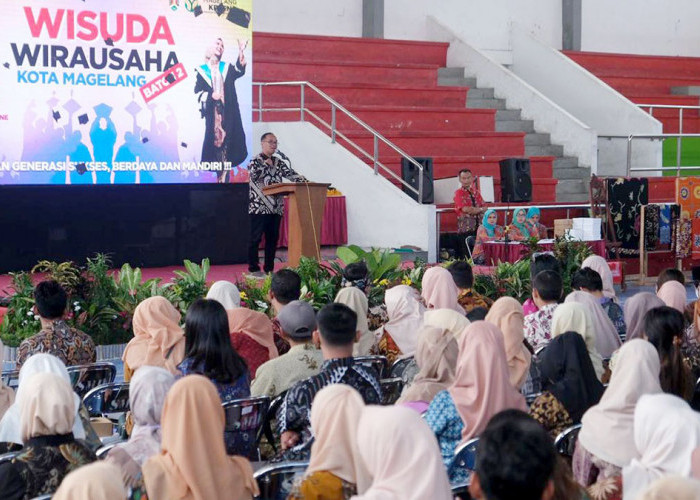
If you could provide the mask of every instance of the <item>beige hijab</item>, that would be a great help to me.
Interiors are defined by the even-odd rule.
[[[667,476],[656,480],[639,498],[639,500],[696,500],[700,499],[700,481],[693,479],[684,478],[679,476]]]
[[[52,500],[124,500],[128,493],[120,477],[120,470],[114,465],[104,462],[97,462],[81,467],[68,474],[63,480],[59,488],[53,496]]]
[[[241,333],[246,335],[268,350],[269,359],[278,358],[278,351],[274,341],[274,336],[272,323],[268,317],[263,313],[244,308],[239,308],[227,311],[230,333]]]
[[[637,402],[642,395],[662,392],[659,381],[660,365],[658,353],[652,344],[642,339],[632,339],[624,344],[617,353],[615,368],[612,374],[609,385],[598,404],[592,407],[583,415],[579,441],[590,453],[601,459],[621,468],[638,456],[634,440],[634,412]]]
[[[422,291],[421,295],[428,309],[451,309],[463,315],[466,314],[464,310],[458,303],[459,290],[454,281],[449,271],[441,266],[435,266],[426,270],[422,279]]]
[[[626,300],[623,307],[624,313],[624,320],[627,326],[626,335],[626,341],[642,337],[642,327],[645,314],[650,310],[654,308],[664,306],[664,302],[655,294],[648,292],[642,292],[634,295]]]
[[[127,345],[122,358],[132,371],[136,371],[140,367],[145,365],[162,367],[174,374],[178,374],[177,365],[184,359],[185,345],[184,330],[180,327],[181,315],[173,305],[165,298],[161,296],[155,296],[146,299],[137,306],[134,313],[132,324],[134,337]]]
[[[365,405],[359,393],[350,386],[343,384],[333,384],[320,390],[313,399],[310,420],[315,439],[312,445],[310,463],[304,475],[308,476],[315,472],[326,471],[347,482],[357,486],[358,491],[365,491],[371,483],[371,476],[358,452],[357,435],[358,423]]]
[[[434,434],[418,413],[411,409],[399,406],[367,406],[363,412],[358,425],[357,438],[359,453],[368,470],[372,471],[372,483],[366,491],[358,490],[359,495],[351,497],[352,500],[387,500],[391,499],[412,500],[452,500],[451,488]]]
[[[177,381],[167,395],[161,418],[162,438],[162,452],[149,459],[143,467],[144,478],[149,498],[153,500],[248,500],[259,493],[250,463],[244,458],[227,456],[223,439],[225,417],[218,392],[210,380],[200,375],[189,375]]]
[[[684,314],[687,301],[686,287],[679,282],[674,280],[672,281],[668,281],[662,285],[660,289],[657,292],[657,296],[668,306],[676,309]]]
[[[18,403],[20,411],[20,420],[22,441],[26,443],[31,438],[42,436],[65,435],[71,433],[76,415],[75,402],[71,385],[58,375],[47,373],[38,373],[31,376],[25,383],[18,397]]]
[[[593,324],[588,309],[576,303],[571,302],[558,305],[555,309],[552,320],[551,334],[552,338],[572,330],[583,337],[596,374],[599,380],[602,376],[604,371],[601,357],[596,348],[596,338],[593,329]]]
[[[347,306],[355,312],[357,316],[357,329],[360,333],[360,340],[354,345],[353,352],[354,357],[369,355],[375,341],[374,335],[370,332],[368,322],[368,300],[365,294],[361,290],[356,287],[344,287],[338,293],[335,299],[335,303],[341,303]]]
[[[5,413],[12,405],[14,401],[15,397],[15,393],[13,389],[4,385],[0,379],[0,420]],[[4,346],[1,340],[0,342],[0,366],[2,366],[4,362]]]
[[[483,431],[491,417],[503,410],[512,408],[527,411],[525,399],[511,384],[505,349],[504,338],[498,327],[486,321],[478,321],[471,324],[459,338],[459,354],[454,382],[449,389],[450,394],[464,424],[462,431],[462,443],[478,435]]]
[[[411,356],[415,353],[417,341],[417,332],[422,324],[425,307],[421,304],[417,291],[406,285],[398,285],[385,291],[385,302],[389,320],[384,327],[401,351],[403,356]]]
[[[240,292],[236,285],[228,281],[222,280],[214,283],[209,290],[205,298],[215,300],[223,306],[225,310],[232,310],[240,307]]]
[[[588,309],[592,322],[592,326],[596,341],[596,350],[605,358],[610,358],[615,351],[622,345],[617,330],[601,305],[598,299],[588,292],[582,291],[573,291],[565,298],[565,303],[569,303],[574,302],[582,305]]]
[[[531,354],[524,345],[524,315],[522,306],[516,299],[509,297],[501,297],[492,305],[485,319],[499,328],[504,338],[511,384],[519,390],[527,378],[531,362]]]
[[[470,321],[463,315],[451,309],[433,309],[425,312],[422,324],[442,329],[448,330],[455,338],[463,332],[470,323]]]
[[[418,332],[418,343],[415,355],[415,360],[420,370],[411,383],[403,392],[398,402],[406,402],[417,401],[430,402],[437,393],[448,388],[454,380],[455,373],[459,351],[458,343],[453,334],[449,330],[428,325],[424,325]]]
[[[613,278],[610,268],[607,262],[603,257],[596,255],[591,255],[584,260],[581,265],[581,268],[589,268],[597,272],[601,277],[603,285],[603,295],[616,301],[617,301],[614,289]]]

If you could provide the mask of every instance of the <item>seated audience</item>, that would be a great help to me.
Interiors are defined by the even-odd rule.
[[[474,247],[472,251],[472,261],[478,265],[486,265],[490,263],[485,262],[483,243],[490,241],[494,241],[502,239],[504,235],[504,230],[502,226],[497,225],[497,215],[496,211],[492,209],[487,209],[483,216],[481,225],[477,229]]]
[[[488,309],[481,307],[476,307],[470,311],[467,315],[467,319],[471,322],[473,322],[485,320],[486,316],[488,313]]]
[[[635,445],[633,429],[635,407],[639,398],[645,394],[662,393],[659,381],[660,364],[658,354],[650,343],[641,339],[633,339],[626,342],[619,351],[609,384],[598,404],[591,407],[581,418],[582,426],[573,458],[574,476],[580,485],[587,487],[600,480],[619,476],[623,467],[638,456]]]
[[[448,330],[455,338],[459,337],[470,323],[470,321],[462,314],[450,309],[437,309],[435,310],[426,311],[423,317],[423,325]]]
[[[593,324],[589,310],[573,302],[558,305],[552,318],[552,339],[566,332],[572,331],[578,333],[583,339],[589,356],[595,372],[599,380],[603,378],[604,372],[602,358],[596,348],[596,338],[593,328]]]
[[[524,345],[524,320],[522,307],[518,301],[511,297],[500,297],[492,306],[485,320],[499,328],[503,335],[509,372],[509,381],[519,391],[528,377],[532,355]]]
[[[245,458],[238,456],[227,456],[222,436],[225,426],[225,415],[215,386],[208,378],[198,375],[190,375],[177,381],[170,390],[166,398],[161,417],[161,453],[152,457],[143,465],[143,474],[149,500],[171,500],[177,498],[196,500],[249,500],[259,493],[250,463]]]
[[[227,312],[228,329],[230,333],[230,343],[238,354],[245,360],[251,378],[255,378],[259,366],[268,361],[278,357],[278,352],[274,337],[272,322],[264,313],[245,308],[240,308]]]
[[[538,364],[542,379],[542,394],[536,398],[530,406],[530,415],[541,424],[554,437],[567,428],[580,422],[583,415],[590,407],[598,403],[605,389],[596,376],[595,372],[582,337],[577,332],[567,332],[555,337],[538,356]]]
[[[694,388],[694,383],[690,369],[690,364],[684,360],[681,346],[684,333],[684,319],[682,314],[676,309],[666,306],[662,306],[648,311],[644,318],[643,330],[644,336],[657,350],[661,361],[660,382],[663,391],[680,397],[688,401],[692,399]]]
[[[668,306],[677,310],[684,314],[686,309],[687,297],[685,285],[682,284],[677,281],[672,280],[664,283],[657,292],[657,296]]]
[[[361,458],[358,449],[358,424],[365,406],[361,396],[352,387],[342,384],[333,384],[322,389],[316,394],[311,411],[310,421],[315,438],[311,448],[311,457],[307,468],[301,481],[297,482],[287,500],[347,500],[352,496],[367,490],[372,480],[372,475]]]
[[[371,485],[364,491],[358,488],[358,494],[352,500],[374,500],[378,499],[395,500],[452,500],[451,488],[443,465],[440,459],[440,452],[433,435],[417,413],[409,409],[398,406],[369,406],[364,409],[357,428],[358,451],[365,466],[372,476]]]
[[[612,323],[615,328],[620,341],[624,342],[626,335],[626,325],[622,308],[610,298],[603,296],[603,283],[599,274],[594,270],[590,268],[580,268],[572,277],[572,289],[589,293],[598,300],[602,308]]]
[[[228,281],[221,280],[212,284],[206,296],[207,299],[215,300],[221,304],[226,311],[236,309],[240,307],[240,291],[236,285]]]
[[[159,453],[161,445],[161,435],[160,422],[162,408],[168,391],[175,382],[174,376],[163,368],[147,366],[143,366],[134,375],[129,385],[129,399],[131,415],[133,426],[128,442],[119,444],[109,451],[106,460],[117,467],[126,485],[132,488],[145,489],[142,478],[141,467],[150,457]]]
[[[545,346],[551,338],[551,327],[553,315],[561,298],[563,287],[562,279],[558,272],[549,270],[545,270],[536,275],[532,283],[532,299],[538,310],[524,317],[524,334],[525,338],[534,351],[537,351]]]
[[[593,331],[595,335],[595,342],[596,350],[600,353],[603,358],[610,358],[614,352],[621,346],[621,340],[617,329],[603,309],[596,297],[589,293],[582,291],[573,291],[565,298],[565,303],[571,303],[580,304],[589,311],[592,322]]]
[[[385,302],[389,320],[378,333],[379,339],[376,346],[376,353],[384,355],[390,364],[400,357],[415,355],[418,328],[422,325],[425,309],[416,290],[406,285],[398,285],[385,291]]]
[[[111,464],[103,462],[97,462],[81,467],[68,474],[64,479],[56,493],[52,496],[52,500],[123,500],[128,497],[128,492],[119,476],[120,472],[119,468]]]
[[[482,432],[491,416],[500,411],[509,408],[526,409],[525,398],[515,390],[510,382],[506,354],[502,334],[496,326],[486,321],[479,321],[469,325],[458,340],[459,350],[454,380],[448,390],[441,391],[433,398],[423,418],[436,435],[444,463],[452,483],[467,482],[466,471],[454,466],[454,453],[457,445],[477,436]]]
[[[421,296],[428,310],[437,309],[451,309],[465,315],[464,309],[459,304],[457,300],[459,295],[459,291],[450,272],[446,269],[440,266],[435,266],[426,270],[422,279],[422,289]]]
[[[529,232],[532,236],[537,237],[541,240],[543,239],[547,239],[548,235],[546,226],[540,223],[540,209],[537,207],[530,207],[526,214],[526,226]]]
[[[354,287],[366,294],[369,289],[371,284],[369,276],[369,271],[365,262],[363,261],[349,263],[343,270],[341,285],[342,288],[349,287]]]
[[[356,313],[358,323],[357,328],[360,333],[359,341],[354,345],[353,356],[368,356],[375,342],[374,334],[370,331],[368,321],[368,310],[369,306],[367,297],[358,287],[345,287],[340,290],[336,296],[335,303],[341,303],[347,306]]]
[[[263,364],[259,367],[251,388],[251,395],[274,397],[282,393],[298,382],[305,380],[319,372],[323,363],[323,354],[313,343],[312,333],[317,329],[316,315],[311,305],[303,301],[297,300],[288,303],[278,316],[282,335],[289,343],[291,347],[288,352]]]
[[[24,381],[17,395],[17,403],[20,409],[20,423],[21,437],[24,447],[16,457],[0,464],[0,494],[4,500],[32,499],[37,496],[54,493],[66,475],[81,466],[96,460],[96,456],[88,447],[76,440],[72,432],[76,415],[76,403],[71,385],[61,376],[50,373],[36,373]]]
[[[664,302],[655,294],[648,292],[640,292],[627,299],[624,304],[624,317],[627,328],[626,341],[638,338],[643,338],[643,324],[646,313],[653,308],[664,306]]]
[[[13,389],[9,387],[4,385],[4,381],[0,378],[0,421],[7,410],[10,408],[14,401],[15,397],[15,393]],[[4,363],[4,357],[3,359],[4,347],[2,341],[0,341],[0,368]]]
[[[554,475],[557,462],[557,454],[550,436],[532,419],[523,412],[515,410],[506,410],[497,414],[491,419],[481,435],[477,449],[476,462],[476,471],[472,474],[469,489],[470,496],[475,500],[553,500],[555,493]]]
[[[52,280],[40,282],[35,288],[34,293],[35,304],[34,311],[39,316],[41,324],[40,332],[22,341],[18,349],[16,366],[18,370],[28,358],[37,353],[47,353],[58,357],[66,366],[90,364],[96,362],[96,354],[94,342],[90,336],[79,330],[70,327],[64,320],[67,308],[67,294],[58,282]]]
[[[530,264],[530,282],[533,283],[536,276],[541,272],[546,270],[555,272],[562,276],[561,265],[556,257],[550,253],[542,253],[540,254],[534,254]],[[534,302],[532,298],[528,298],[523,304],[524,315],[527,316],[538,310],[538,306]]]
[[[298,274],[290,269],[282,269],[272,274],[271,283],[270,281],[269,299],[276,316],[272,321],[275,343],[279,354],[284,354],[289,350],[290,346],[283,338],[280,333],[280,326],[277,320],[277,316],[288,303],[295,300],[299,300],[301,295],[301,280]]]
[[[425,324],[418,332],[418,343],[415,355],[415,361],[419,369],[411,384],[404,389],[398,401],[420,412],[424,413],[437,393],[448,389],[454,381],[459,349],[455,335],[449,330]]]
[[[474,279],[472,269],[468,262],[464,261],[455,261],[446,268],[452,276],[455,283],[459,290],[458,302],[467,314],[477,307],[481,307],[487,309],[492,305],[493,301],[473,290]]]
[[[319,390],[328,385],[335,383],[347,384],[357,390],[367,404],[379,404],[381,400],[381,388],[379,382],[379,374],[372,369],[355,363],[352,355],[353,347],[358,335],[356,314],[344,304],[332,303],[322,307],[317,316],[318,329],[313,332],[314,342],[320,343],[324,361],[320,373],[304,381],[298,383],[288,390],[277,414],[277,425],[281,440],[282,449],[291,451],[285,455],[291,457],[297,456],[304,457],[308,456],[307,448],[311,438],[309,416],[311,403]]]
[[[681,284],[685,286],[685,276],[683,272],[675,268],[667,268],[660,272],[657,277],[656,288],[657,293],[665,283],[671,281],[676,281]]]
[[[680,476],[667,476],[656,480],[649,486],[639,498],[641,500],[696,500],[700,498],[700,480],[684,478]]]
[[[605,258],[598,255],[592,255],[583,260],[580,268],[589,268],[597,272],[601,279],[602,283],[602,291],[603,297],[610,299],[617,302],[616,294],[614,288],[614,284],[612,272]]]
[[[526,224],[526,210],[524,207],[514,209],[511,221],[507,231],[508,238],[512,241],[521,241],[529,239],[531,236]]]
[[[691,321],[686,329],[681,348],[684,358],[689,363],[695,379],[700,378],[700,301],[694,301],[692,308],[692,312]]]
[[[132,324],[134,337],[127,345],[122,357],[124,364],[124,379],[128,382],[135,371],[140,367],[145,365],[163,367],[174,375],[178,375],[177,366],[184,359],[185,345],[184,333],[180,325],[181,315],[173,305],[165,298],[161,296],[155,296],[144,300],[135,308]]]

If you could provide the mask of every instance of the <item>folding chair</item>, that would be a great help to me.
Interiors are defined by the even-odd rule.
[[[224,435],[228,455],[240,455],[255,460],[260,460],[258,445],[263,432],[270,405],[270,400],[266,395],[261,397],[241,398],[222,404],[225,414],[225,430]]]
[[[117,370],[115,365],[111,363],[101,362],[88,365],[80,365],[66,367],[70,376],[74,391],[82,398],[90,391],[96,387],[114,382]]]

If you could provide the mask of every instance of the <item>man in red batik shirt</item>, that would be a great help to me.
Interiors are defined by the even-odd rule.
[[[454,198],[455,211],[457,212],[457,227],[459,246],[459,250],[462,258],[466,256],[466,238],[470,236],[476,236],[477,228],[481,222],[481,218],[485,212],[484,201],[474,183],[474,177],[472,173],[469,169],[462,169],[459,173],[459,179],[461,187],[455,191]]]

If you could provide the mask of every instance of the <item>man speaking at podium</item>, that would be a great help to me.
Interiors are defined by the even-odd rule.
[[[263,233],[265,237],[264,273],[271,273],[274,269],[274,261],[281,220],[283,215],[284,204],[283,195],[267,196],[261,191],[268,185],[280,183],[286,178],[293,182],[308,182],[305,178],[294,171],[289,160],[281,151],[277,151],[278,143],[276,136],[269,131],[261,136],[261,153],[253,158],[249,165],[249,196],[250,236],[248,248],[248,268],[250,273],[256,276],[264,276],[260,271],[258,252]]]

